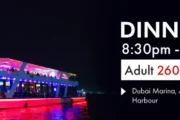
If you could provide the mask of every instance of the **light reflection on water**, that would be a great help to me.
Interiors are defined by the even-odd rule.
[[[82,102],[80,103],[76,103],[72,105],[67,104],[59,105],[43,106],[35,107],[21,108],[17,108],[2,110],[0,110],[0,120],[88,120],[89,116],[88,117],[87,104],[86,102]]]

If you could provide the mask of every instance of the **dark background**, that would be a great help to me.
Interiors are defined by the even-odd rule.
[[[108,55],[113,53],[108,52],[109,48],[108,43],[112,40],[111,36],[112,30],[110,27],[112,27],[112,5],[111,1],[100,2],[87,0],[87,1],[82,0],[78,1],[70,0],[65,1],[61,1],[57,0],[53,1],[42,0],[42,1],[37,0],[35,1],[1,1],[0,6],[0,33],[1,31],[0,40],[0,57],[5,58],[10,58],[28,62],[35,64],[68,72],[76,73],[78,75],[77,78],[80,84],[80,88],[93,91],[115,91],[112,81],[108,79],[109,74],[108,63]],[[109,90],[109,86],[113,88]]]

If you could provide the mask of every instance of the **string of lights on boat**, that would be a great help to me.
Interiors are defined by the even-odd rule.
[[[20,81],[29,82],[39,83],[43,83],[55,86],[59,85],[58,84],[57,82],[48,82],[37,80],[32,80],[24,79],[20,79]],[[5,80],[12,80],[13,82],[17,79],[16,78],[12,78],[3,76],[4,77],[0,77],[0,79]],[[59,84],[62,86],[67,86],[74,87],[77,85],[71,85],[63,84]]]

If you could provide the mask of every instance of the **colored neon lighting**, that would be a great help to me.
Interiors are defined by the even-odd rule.
[[[83,101],[79,102],[73,103],[73,107],[75,105],[87,106],[87,102],[86,101]]]
[[[70,76],[72,76],[76,77],[77,75],[73,73],[70,73]]]
[[[68,79],[67,75],[64,73],[62,75],[62,79]]]
[[[26,66],[24,71],[29,71],[31,73],[39,73],[39,74],[44,76],[45,75],[51,77],[55,77],[59,79],[59,73],[61,73],[57,70],[45,67],[33,64],[28,63]]]
[[[10,77],[6,78],[8,77],[1,77],[0,79],[7,80],[5,79],[9,80],[16,80],[16,78],[12,78],[12,79]],[[20,78],[20,80],[21,80],[21,79]]]
[[[36,99],[0,99],[0,108],[11,108],[20,107],[24,107],[24,105],[27,101],[28,104],[28,107],[34,106],[49,105],[56,104],[60,104],[60,98],[44,98],[38,99],[38,98]]]
[[[56,76],[56,73],[55,72],[51,72],[49,75],[51,78],[51,76],[54,77]]]
[[[6,77],[1,77],[1,79],[6,79]]]
[[[11,68],[11,67],[18,70],[19,71],[21,66],[23,62],[21,61],[11,59],[7,58],[0,58],[0,66],[4,68]],[[0,69],[2,69],[1,67]]]
[[[4,85],[3,84],[2,80],[1,82],[0,80],[0,86]]]
[[[61,76],[62,79],[67,79],[69,78],[67,74],[62,72],[58,70],[53,69],[41,66],[29,63],[25,66],[24,72],[25,70],[26,72],[29,71],[31,73],[39,73],[39,75],[45,74],[50,77],[56,77],[54,78],[59,79],[61,74],[62,74],[62,78]],[[19,71],[23,63],[22,61],[15,60],[7,58],[0,58],[0,70],[2,69],[4,71],[1,67],[6,68],[13,68],[15,70]],[[71,76],[76,76],[76,74],[70,73]]]
[[[62,75],[61,78],[63,79],[67,79],[65,80],[69,79],[68,76],[69,78],[69,73],[64,72],[53,69],[40,66],[28,63],[25,68],[24,71],[28,71],[28,69],[30,73],[32,71],[34,73],[39,73],[40,76],[41,74],[42,73],[48,75],[46,76],[51,76],[54,77],[54,74],[57,80],[59,75],[59,79],[61,74]],[[19,77],[22,76],[23,72],[18,72],[15,70],[18,70],[19,71],[21,67],[23,62],[21,61],[11,59],[7,58],[0,58],[0,66],[3,67],[10,67],[8,68],[12,67],[15,71],[15,74],[19,75]],[[0,79],[7,80],[13,80],[13,84],[15,82],[16,78],[12,77],[14,74],[11,75],[11,73],[14,73],[10,71],[10,75],[7,76],[9,77],[4,76],[0,76]],[[29,81],[29,77],[24,73],[25,75],[22,80],[21,78],[20,81],[29,82],[36,82],[36,81],[31,79],[31,77]],[[37,82],[42,83],[44,83],[49,84],[49,82],[45,81],[42,82],[42,80],[46,80],[46,78],[44,79],[41,77],[37,78],[40,79],[42,78],[43,79]],[[58,85],[60,83],[53,83],[54,86]],[[66,84],[60,84],[62,85],[67,86]],[[52,81],[57,82],[57,81],[52,80]],[[73,86],[74,85],[69,85],[69,86]],[[0,71],[1,73],[1,69],[0,67]],[[9,72],[8,70],[7,72]],[[50,78],[49,80],[51,80]]]
[[[54,88],[54,91],[56,91],[56,88]]]
[[[27,102],[29,107],[32,106],[48,105],[56,104],[60,104],[61,98],[34,98],[30,99],[0,99],[0,108],[9,108],[20,107],[24,107],[25,102]],[[79,98],[70,98],[74,101],[72,102],[82,102],[78,104],[84,104],[85,102],[85,98],[83,97]]]
[[[73,102],[80,102],[85,101],[85,97],[81,97],[77,98],[71,98]]]
[[[0,67],[9,68],[10,70],[11,66],[10,65],[6,65],[2,64],[1,66],[0,64]]]
[[[10,81],[6,81],[6,86],[10,86]]]

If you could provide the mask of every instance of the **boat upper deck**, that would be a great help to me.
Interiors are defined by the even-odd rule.
[[[49,68],[33,64],[20,61],[8,58],[0,58],[0,79],[9,80],[15,80],[19,79],[21,81],[25,81],[30,82],[32,81],[38,83],[48,83],[66,85],[73,86],[77,86],[78,84],[78,82],[76,80],[76,74],[70,73],[65,72]]]

